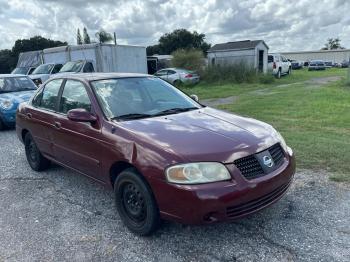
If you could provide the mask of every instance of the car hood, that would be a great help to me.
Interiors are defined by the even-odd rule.
[[[4,101],[7,100],[11,101],[14,105],[13,104],[13,108],[17,108],[17,107],[20,103],[29,101],[35,92],[37,90],[30,90],[28,91],[13,92],[7,93],[0,93],[0,101]]]
[[[141,143],[149,143],[153,145],[158,145],[159,149],[171,152],[185,161],[216,161],[226,163],[230,163],[237,159],[257,152],[263,150],[280,141],[279,141],[277,132],[269,125],[260,121],[231,114],[218,110],[206,107],[198,110],[159,117],[120,122],[121,126],[127,129],[135,134],[137,138],[142,140]]]

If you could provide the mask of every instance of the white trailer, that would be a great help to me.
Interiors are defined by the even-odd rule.
[[[51,48],[43,50],[43,63],[64,63],[72,61],[90,61],[94,67],[94,71],[99,72],[118,72],[141,73],[147,73],[147,63],[146,48],[141,46],[120,45],[108,44],[87,44],[83,45],[73,45]]]

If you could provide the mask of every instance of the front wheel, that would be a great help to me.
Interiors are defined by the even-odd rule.
[[[182,84],[181,80],[178,79],[174,81],[173,84],[173,85],[177,87],[181,85]]]
[[[40,152],[35,143],[35,142],[30,134],[31,133],[27,133],[24,140],[26,157],[29,164],[31,168],[35,171],[42,171],[48,168],[50,164],[50,161],[43,156]]]
[[[279,69],[276,75],[276,78],[279,79],[281,78],[281,69]]]
[[[293,69],[289,68],[287,74],[290,75],[291,75],[292,70]]]
[[[117,208],[120,216],[125,225],[129,228],[130,231],[142,236],[151,235],[158,227],[160,223],[160,217],[158,208],[152,192],[146,181],[133,169],[128,169],[119,174],[115,182],[114,187]]]

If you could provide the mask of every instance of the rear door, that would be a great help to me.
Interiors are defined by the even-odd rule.
[[[47,83],[43,88],[41,92],[37,93],[32,102],[32,107],[28,107],[27,113],[26,111],[30,131],[35,141],[39,148],[42,153],[51,157],[55,159],[53,148],[53,144],[54,120],[58,105],[58,98],[60,89],[64,79],[54,79]]]
[[[84,84],[82,82],[68,79],[64,85],[60,100],[58,112],[54,120],[56,129],[55,136],[55,152],[60,162],[85,174],[96,179],[101,180],[100,175],[100,168],[99,149],[101,146],[101,142],[98,138],[101,134],[101,129],[98,123],[84,123],[71,121],[66,117],[69,110],[80,108],[84,109],[92,113],[94,113],[88,91]]]

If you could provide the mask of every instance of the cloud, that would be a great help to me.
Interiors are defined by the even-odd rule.
[[[282,0],[268,0],[264,1],[254,0],[241,1],[237,0],[185,0],[181,1],[173,0],[89,0],[14,0],[8,1],[0,0],[0,32],[2,36],[0,40],[0,48],[11,48],[16,39],[27,38],[35,35],[39,35],[57,40],[67,41],[71,44],[75,44],[76,29],[86,27],[92,38],[101,27],[110,32],[116,32],[118,43],[144,45],[155,44],[161,35],[179,28],[194,30],[207,35],[207,41],[213,44],[223,42],[247,39],[263,39],[270,47],[270,51],[287,51],[320,49],[328,37],[341,37],[343,45],[350,48],[348,11],[350,7],[349,1],[343,0],[332,1],[302,0],[298,1]]]

